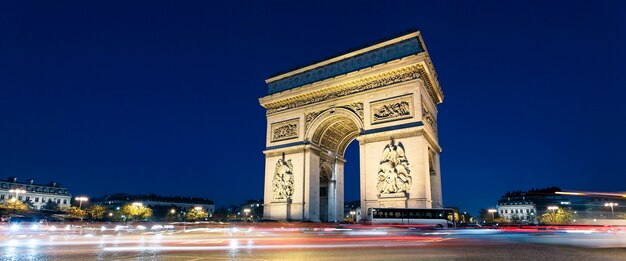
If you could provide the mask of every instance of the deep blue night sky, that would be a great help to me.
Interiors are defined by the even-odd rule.
[[[93,196],[121,192],[212,197],[221,206],[263,196],[265,115],[257,100],[266,94],[265,80],[270,75],[331,56],[417,27],[422,33],[437,70],[446,99],[439,107],[439,121],[444,203],[475,213],[480,207],[492,207],[504,192],[556,185],[569,190],[626,191],[626,4],[622,1],[595,1],[550,3],[519,1],[472,1],[342,2],[260,1],[217,3],[210,1],[39,1],[0,1],[0,179],[15,175],[22,181],[32,178],[41,184],[54,180],[70,188],[72,193]],[[358,147],[354,141],[347,151],[346,200],[358,199]]]

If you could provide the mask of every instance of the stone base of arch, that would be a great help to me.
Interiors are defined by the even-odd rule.
[[[364,218],[368,208],[428,208],[441,206],[441,189],[439,177],[430,175],[430,169],[429,148],[431,144],[422,126],[414,127],[371,134],[365,134],[358,137],[360,156],[360,188],[361,207]],[[265,206],[264,219],[273,220],[288,220],[340,222],[345,215],[343,208],[344,198],[344,185],[343,174],[345,162],[342,157],[335,162],[333,179],[335,191],[332,198],[329,202],[327,220],[322,220],[320,210],[320,177],[322,162],[336,155],[312,144],[303,144],[289,147],[265,151],[266,157]],[[381,153],[391,141],[396,144],[401,144],[404,148],[411,172],[412,181],[408,191],[396,193],[381,193],[377,187],[381,160]],[[289,202],[272,200],[271,188],[275,162],[284,157],[293,163],[294,192]]]

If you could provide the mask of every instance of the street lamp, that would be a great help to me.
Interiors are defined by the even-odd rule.
[[[9,192],[11,193],[15,193],[16,195],[13,202],[14,202],[13,207],[13,214],[15,214],[16,210],[17,201],[18,199],[18,195],[21,193],[25,193],[26,191],[22,189],[10,189]]]
[[[79,197],[76,197],[75,200],[78,201],[79,201],[79,210],[82,206],[82,202],[84,201],[88,201],[88,198],[83,196]]]
[[[491,213],[492,217],[492,221],[496,220],[495,219],[495,213],[498,211],[495,209],[488,209],[488,212]]]
[[[132,206],[139,207],[143,207],[143,203],[139,202],[135,202],[131,204]]]
[[[352,216],[353,221],[356,222],[356,217],[355,219],[356,211],[352,210],[351,212],[350,210],[350,213]]]
[[[606,207],[610,207],[611,209],[613,218],[615,217],[614,212],[614,206],[618,206],[618,203],[608,202],[609,203],[605,203],[604,206]]]
[[[558,211],[558,207],[556,206],[548,206],[547,208],[548,210],[552,210],[553,212],[554,213],[557,209]]]
[[[247,208],[243,210],[245,213],[245,218],[247,221],[248,215],[249,214],[251,210],[248,208]]]

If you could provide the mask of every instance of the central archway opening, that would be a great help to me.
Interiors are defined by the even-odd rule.
[[[319,200],[316,205],[319,221],[326,222],[339,222],[343,221],[345,217],[344,210],[345,188],[344,190],[345,164],[348,164],[345,155],[347,149],[350,144],[357,144],[357,146],[351,146],[358,150],[358,143],[354,141],[361,131],[361,122],[357,115],[350,111],[340,111],[338,108],[337,112],[331,111],[319,118],[312,126],[313,131],[310,142],[318,148],[319,158],[319,183],[316,198]],[[355,152],[351,157],[350,163],[351,169],[350,195],[349,199],[353,200],[358,199],[360,184],[357,173],[359,169],[358,152]],[[317,220],[313,215],[312,219]]]

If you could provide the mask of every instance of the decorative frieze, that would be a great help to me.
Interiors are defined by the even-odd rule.
[[[272,123],[271,128],[271,142],[273,142],[291,139],[298,138],[299,134],[299,119],[295,118],[297,119],[293,119],[276,123]]]
[[[391,98],[370,103],[371,119],[371,124],[376,124],[385,122],[411,118],[413,117],[413,99],[411,94],[402,96]]]
[[[422,64],[418,64],[381,74],[357,80],[331,87],[329,91],[299,98],[295,97],[288,100],[265,105],[268,114],[274,113],[307,105],[341,97],[352,94],[372,89],[412,80],[420,78],[424,78],[424,81],[428,81]]]
[[[288,201],[292,197],[294,190],[294,184],[293,165],[290,159],[285,161],[283,154],[283,158],[279,159],[276,165],[275,171],[272,182],[273,199],[276,201]]]
[[[436,120],[430,111],[424,104],[422,101],[422,114],[423,122],[425,122],[430,126],[431,126],[435,135],[437,135],[437,124]]]
[[[355,103],[352,103],[347,105],[341,106],[349,109],[357,114],[362,121],[364,117],[363,107],[363,103],[359,102]]]
[[[305,127],[307,131],[310,127],[312,123],[315,119],[315,118],[328,109],[324,109],[326,110],[314,111],[316,112],[307,113],[305,117]]]
[[[379,193],[379,198],[383,198],[391,196],[394,197],[398,195],[403,195],[400,193],[408,193],[411,185],[412,179],[410,172],[408,160],[407,160],[403,146],[400,142],[396,145],[394,140],[391,140],[390,144],[386,145],[383,151],[379,167],[378,176],[377,189]]]

